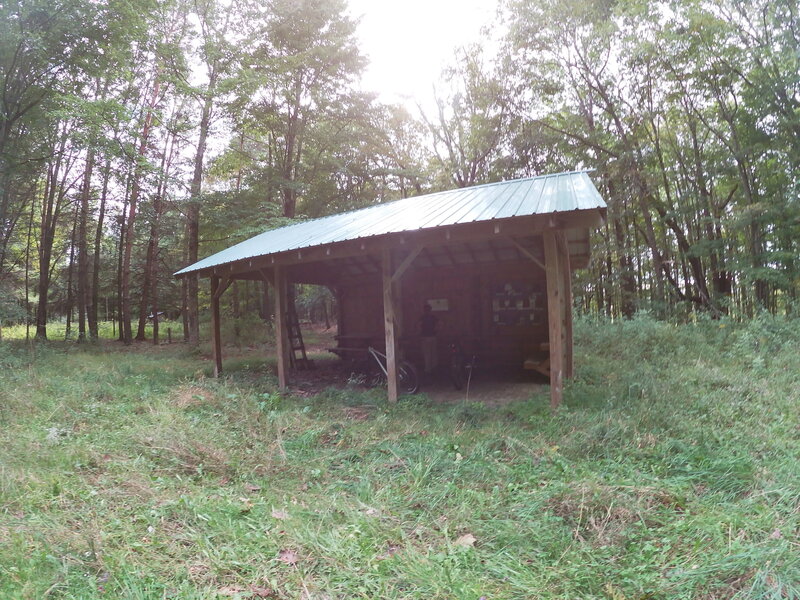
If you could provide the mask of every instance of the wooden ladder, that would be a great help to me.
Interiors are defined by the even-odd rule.
[[[307,369],[311,367],[311,362],[308,360],[303,339],[295,304],[294,286],[289,286],[288,294],[289,298],[287,309],[287,330],[288,336],[290,365],[292,368]]]

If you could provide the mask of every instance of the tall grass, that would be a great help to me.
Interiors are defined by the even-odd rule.
[[[0,598],[572,598],[800,598],[800,434],[800,322],[762,318],[744,325],[716,321],[676,327],[641,316],[629,322],[582,321],[576,322],[577,376],[566,388],[564,406],[552,414],[546,387],[532,386],[529,400],[492,407],[478,404],[441,405],[422,395],[389,406],[382,392],[329,389],[315,396],[277,393],[273,374],[263,360],[242,360],[225,380],[207,379],[208,361],[179,345],[121,350],[112,344],[0,345]]]
[[[47,328],[48,339],[52,341],[75,341],[78,336],[78,328],[76,323],[72,323],[68,333],[65,319],[48,323]],[[23,340],[33,338],[37,332],[34,324],[27,329],[25,324],[17,324],[2,328],[3,340]],[[159,321],[159,337],[161,342],[167,342],[170,336],[175,341],[181,340],[183,336],[183,326],[181,321]],[[118,323],[111,321],[98,321],[98,337],[102,340],[113,340],[119,337]],[[153,323],[147,323],[145,330],[147,339],[152,341],[153,329]],[[134,335],[136,330],[136,324],[134,323]]]

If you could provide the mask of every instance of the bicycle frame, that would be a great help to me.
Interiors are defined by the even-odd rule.
[[[459,341],[453,341],[448,346],[450,354],[450,377],[456,389],[460,390],[466,384],[468,390],[476,366],[477,354],[472,354],[469,362]]]
[[[400,361],[397,366],[398,370],[397,376],[399,386],[404,389],[405,393],[413,394],[418,390],[419,384],[419,379],[415,369],[411,364],[406,361]],[[386,364],[387,356],[372,347],[368,347],[367,352],[374,358],[387,381],[389,377]]]
[[[375,360],[383,373],[388,379],[388,370],[384,365],[387,360],[386,355],[380,352],[374,348],[370,346],[367,351]],[[383,361],[380,361],[382,357]]]

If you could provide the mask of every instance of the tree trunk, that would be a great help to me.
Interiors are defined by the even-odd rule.
[[[130,286],[132,251],[134,243],[134,238],[138,199],[141,189],[142,168],[141,163],[145,159],[154,110],[157,103],[160,86],[159,73],[156,73],[151,99],[145,114],[137,160],[134,172],[128,210],[127,225],[123,253],[121,283],[121,311],[122,339],[125,344],[130,344],[132,340],[131,307]]]
[[[30,324],[31,319],[30,310],[30,251],[32,243],[31,237],[35,207],[35,202],[31,198],[30,206],[30,210],[28,227],[26,241],[25,264],[25,312],[26,334],[26,341],[30,340]]]
[[[161,195],[164,191],[166,178],[166,173],[162,180],[163,182],[161,188],[155,198],[153,203],[154,213],[153,222],[151,228],[150,240],[148,246],[148,277],[150,284],[150,291],[151,307],[153,318],[153,344],[157,346],[159,339],[158,292],[158,250],[160,230],[160,222],[162,211],[162,204]],[[142,331],[142,339],[144,339],[144,331]]]
[[[66,173],[61,173],[62,163],[67,140],[67,125],[63,124],[58,148],[55,153],[55,158],[48,168],[47,182],[43,200],[39,250],[39,279],[37,289],[39,299],[37,307],[36,326],[36,339],[47,340],[48,299],[51,271],[51,265],[52,253],[58,219],[66,193]],[[59,173],[63,177],[59,182]]]
[[[234,333],[236,342],[239,342],[241,332],[240,329],[240,324],[239,320],[241,315],[240,310],[239,292],[238,285],[238,281],[233,281],[232,286],[232,306],[234,325]]]
[[[115,316],[118,327],[118,341],[124,342],[124,336],[121,306],[122,290],[122,276],[124,248],[126,233],[126,223],[127,209],[130,196],[131,183],[133,178],[132,170],[128,175],[126,183],[126,192],[120,217],[120,236],[117,248],[117,291]]]
[[[110,176],[110,158],[107,158],[105,164],[103,172],[103,182],[99,208],[98,218],[94,241],[91,294],[91,300],[88,315],[89,334],[92,339],[99,338],[98,318],[99,294],[100,264],[101,248],[108,187]]]
[[[197,151],[195,155],[193,176],[190,189],[190,199],[186,217],[187,261],[189,265],[198,262],[199,242],[200,197],[202,189],[202,179],[204,160],[207,143],[207,138],[210,126],[217,78],[216,67],[212,67],[209,77],[209,83],[204,100],[200,123]],[[196,345],[199,341],[199,315],[198,292],[198,277],[196,273],[190,273],[184,278],[186,282],[185,302],[184,303],[186,316],[185,321],[188,328],[188,342]]]
[[[69,253],[67,285],[66,314],[65,341],[69,339],[71,332],[72,315],[74,303],[73,286],[73,278],[75,258],[76,236],[76,232],[78,228],[78,220],[80,209],[80,205],[76,204],[70,241],[70,249]]]
[[[295,75],[292,103],[289,109],[286,133],[286,146],[284,155],[283,178],[281,189],[283,204],[283,216],[294,219],[296,211],[296,191],[294,184],[296,177],[296,169],[299,162],[300,148],[300,120],[302,85],[302,74]]]
[[[147,253],[145,287],[149,289],[149,296],[153,318],[153,343],[157,345],[158,341],[159,318],[158,313],[158,276],[159,272],[158,263],[161,219],[164,211],[164,205],[172,162],[175,154],[177,136],[174,128],[170,128],[170,132],[166,138],[160,168],[158,188],[153,199],[153,212]],[[148,293],[143,293],[140,314],[139,329],[136,340],[144,340],[147,310]],[[175,114],[172,119],[174,123]]]
[[[87,152],[83,183],[81,191],[77,226],[78,268],[78,274],[77,289],[79,330],[78,339],[79,343],[86,340],[86,327],[87,315],[91,310],[90,306],[91,298],[88,282],[89,268],[89,259],[87,235],[87,227],[89,208],[90,188],[95,156],[94,148],[90,147]]]

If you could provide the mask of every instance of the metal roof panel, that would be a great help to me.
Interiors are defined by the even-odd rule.
[[[242,260],[310,247],[376,236],[459,224],[520,216],[602,208],[606,205],[586,172],[580,171],[541,176],[456,189],[384,203],[349,212],[324,217],[265,232],[181,269],[176,275],[197,271]]]

